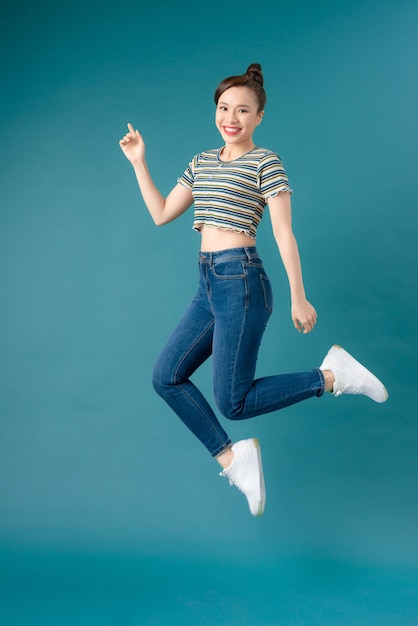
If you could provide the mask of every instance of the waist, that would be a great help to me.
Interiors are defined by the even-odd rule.
[[[249,236],[244,233],[210,226],[201,226],[201,252],[210,252],[221,251],[226,249],[239,248],[254,247],[256,243],[255,238]]]

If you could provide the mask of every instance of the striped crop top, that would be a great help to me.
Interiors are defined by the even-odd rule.
[[[227,162],[220,160],[220,149],[208,150],[196,155],[189,164],[183,175],[178,179],[179,183],[192,190],[194,201],[194,230],[199,231],[203,225],[244,233],[255,239],[257,228],[261,220],[268,198],[276,195],[280,192],[292,192],[287,176],[279,156],[273,152],[266,149],[257,147],[233,161]]]

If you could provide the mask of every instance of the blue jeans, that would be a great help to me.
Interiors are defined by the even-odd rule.
[[[254,380],[257,356],[261,340],[272,311],[272,292],[270,283],[255,247],[247,247],[211,252],[200,252],[199,257],[200,280],[198,290],[182,319],[172,334],[157,360],[153,375],[153,387],[215,458],[232,443],[206,399],[190,379],[198,367],[212,354],[214,399],[220,412],[227,418],[234,420],[246,419],[277,410],[314,396],[321,396],[324,392],[324,377],[319,369],[298,373],[269,376]]]

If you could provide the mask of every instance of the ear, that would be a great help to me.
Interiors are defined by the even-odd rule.
[[[258,126],[261,122],[263,118],[264,114],[264,110],[260,112],[257,115],[257,124]]]

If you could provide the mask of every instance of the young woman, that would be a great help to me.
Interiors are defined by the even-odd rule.
[[[233,445],[208,402],[189,378],[208,357],[212,355],[214,396],[219,411],[229,419],[240,420],[277,410],[297,402],[332,391],[335,396],[343,394],[363,394],[378,402],[387,400],[387,390],[376,377],[338,345],[332,347],[319,368],[299,373],[275,375],[254,380],[257,356],[262,336],[272,311],[272,290],[256,248],[256,231],[265,207],[269,208],[274,235],[289,281],[291,297],[291,315],[296,331],[310,333],[318,320],[315,309],[306,298],[297,243],[292,231],[291,208],[291,189],[281,160],[275,152],[255,146],[253,133],[262,120],[266,98],[260,64],[252,64],[243,75],[228,77],[221,82],[215,92],[216,114],[215,122],[223,141],[222,148],[202,152],[194,157],[168,196],[164,198],[155,186],[147,168],[144,142],[140,133],[128,124],[129,131],[120,142],[120,147],[133,166],[143,199],[155,223],[163,225],[179,217],[194,203],[194,229],[200,233],[199,282],[197,293],[160,355],[154,368],[153,383],[156,390],[204,445],[222,467],[221,475],[225,476],[245,494],[252,514],[262,515],[265,504],[265,491],[259,441],[255,439],[239,441]]]

